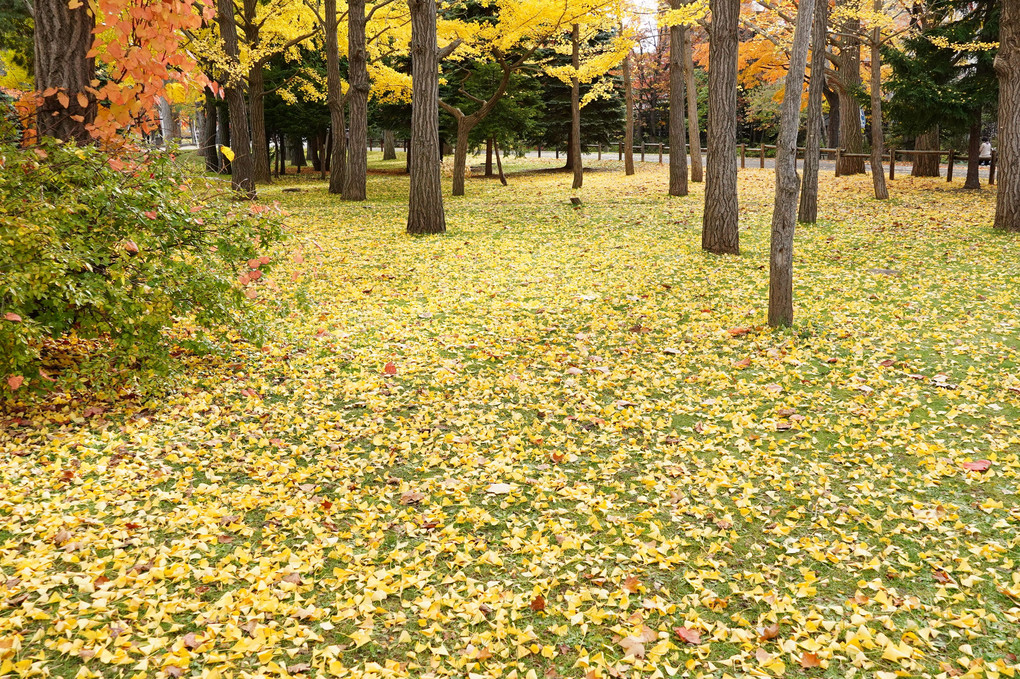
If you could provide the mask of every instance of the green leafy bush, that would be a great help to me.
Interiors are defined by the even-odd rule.
[[[0,392],[44,383],[49,377],[42,363],[47,345],[80,344],[82,339],[97,339],[104,360],[147,369],[165,367],[171,351],[184,338],[202,342],[234,332],[250,338],[259,329],[257,298],[271,264],[267,250],[284,236],[276,210],[264,206],[227,201],[206,179],[182,169],[169,153],[159,151],[143,156],[110,156],[95,148],[45,142],[28,150],[12,144],[0,144],[0,379]]]

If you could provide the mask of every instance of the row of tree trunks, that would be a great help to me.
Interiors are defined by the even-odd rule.
[[[796,166],[800,111],[805,70],[813,20],[814,0],[800,0],[788,71],[785,80],[775,167],[776,175],[776,188],[771,233],[768,322],[771,327],[791,325],[793,321],[793,250],[797,211],[799,183]]]
[[[815,15],[812,30],[811,65],[808,101],[805,147],[804,177],[800,193],[798,212],[798,222],[808,224],[817,223],[818,201],[818,189],[822,127],[822,107],[825,84],[827,32],[829,8],[827,0],[817,0],[814,11]]]
[[[1000,45],[994,63],[999,83],[998,146],[1000,172],[998,182],[995,228],[1010,231],[1020,231],[1020,0],[1003,0],[1000,22]]]
[[[711,15],[709,53],[709,91],[707,141],[707,165],[702,237],[702,249],[719,254],[739,254],[739,211],[737,189],[736,121],[737,117],[737,73],[740,0],[709,0]]]
[[[670,47],[669,68],[669,119],[668,138],[670,151],[669,158],[669,196],[688,196],[688,175],[685,133],[684,109],[686,102],[684,95],[685,76],[684,59],[685,27],[681,25],[674,25],[669,28]],[[684,0],[670,0],[670,8],[677,11],[684,4]],[[694,145],[692,141],[692,153]]]

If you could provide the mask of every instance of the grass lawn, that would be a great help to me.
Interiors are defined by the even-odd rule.
[[[941,180],[896,179],[889,202],[874,202],[869,178],[822,178],[820,224],[797,230],[794,330],[764,328],[773,174],[752,168],[741,172],[741,257],[717,257],[700,252],[701,184],[685,199],[666,199],[667,170],[651,162],[628,178],[607,160],[586,175],[580,210],[570,205],[570,175],[546,171],[555,161],[509,160],[510,185],[472,178],[466,198],[446,199],[449,234],[424,239],[405,236],[407,178],[374,153],[368,203],[342,203],[309,173],[261,191],[287,208],[291,237],[270,280],[258,282],[272,337],[262,349],[236,342],[223,356],[182,356],[182,370],[159,399],[123,392],[11,405],[0,420],[0,676],[121,677],[298,676],[547,679],[558,677],[1012,677],[1020,667],[1020,239],[991,232],[994,192],[968,193]]]

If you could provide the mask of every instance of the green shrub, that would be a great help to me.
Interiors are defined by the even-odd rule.
[[[80,339],[97,338],[103,360],[146,370],[165,367],[175,343],[171,335],[204,342],[235,332],[250,338],[258,331],[260,308],[253,302],[271,265],[266,252],[283,234],[276,209],[228,201],[204,178],[181,169],[170,153],[157,151],[145,156],[110,156],[95,148],[45,142],[27,150],[12,144],[0,145],[0,394],[24,386],[41,386],[49,376],[41,369],[47,343],[80,344]]]

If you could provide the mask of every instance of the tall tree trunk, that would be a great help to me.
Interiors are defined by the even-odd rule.
[[[484,177],[493,177],[493,145],[494,141],[492,137],[489,137],[486,141],[485,171]]]
[[[321,171],[322,169],[318,137],[315,133],[308,136],[308,146],[309,156],[314,171]]]
[[[817,221],[818,201],[818,189],[822,127],[822,109],[825,80],[828,15],[828,0],[816,0],[812,32],[811,63],[806,130],[805,149],[804,178],[801,189],[798,216],[799,223],[813,224]]]
[[[1000,22],[1000,46],[994,63],[999,82],[998,148],[1000,173],[998,180],[996,217],[994,224],[995,228],[1012,231],[1020,231],[1020,0],[1003,0]]]
[[[202,143],[205,160],[206,170],[210,172],[217,172],[219,168],[219,150],[216,144],[218,120],[218,109],[214,95],[207,89],[205,93],[205,117],[206,121]]]
[[[629,176],[635,173],[633,152],[634,140],[634,98],[632,76],[631,54],[629,51],[623,62],[623,84],[625,92],[625,119],[624,150],[625,174]]]
[[[882,105],[881,78],[881,30],[878,26],[871,30],[871,111],[872,115],[871,130],[871,156],[870,161],[875,197],[879,200],[887,200],[889,196],[882,158],[884,151],[884,139]],[[883,0],[874,0],[873,8],[878,16],[882,11]]]
[[[840,143],[840,94],[836,89],[829,87],[829,83],[827,79],[823,95],[829,106],[829,112],[827,122],[827,146],[830,148],[838,148]]]
[[[441,188],[438,123],[438,51],[436,27],[436,0],[408,0],[411,16],[412,101],[409,211],[408,215],[407,232],[411,234],[430,234],[445,233],[446,227]]]
[[[253,200],[257,197],[254,176],[254,167],[248,130],[246,105],[242,90],[242,84],[237,76],[229,76],[225,88],[231,123],[231,149],[235,156],[231,163],[231,181],[233,189],[242,197]],[[237,30],[234,15],[234,5],[232,0],[217,0],[217,21],[219,25],[225,54],[231,63],[239,63],[239,52]]]
[[[964,189],[975,190],[981,190],[980,177],[980,151],[982,132],[982,111],[980,107],[973,112],[969,133],[968,156],[968,169]]]
[[[271,183],[271,176],[269,164],[269,147],[266,129],[264,105],[265,90],[263,64],[259,60],[249,68],[248,79],[248,99],[251,128],[252,150],[255,182],[262,184]]]
[[[572,27],[571,41],[572,45],[572,59],[573,73],[571,79],[571,148],[573,159],[573,182],[572,187],[575,191],[583,186],[583,160],[581,150],[580,105],[580,84],[579,79],[580,57],[580,26],[576,22]]]
[[[392,130],[383,130],[383,160],[396,160],[397,156],[396,153],[394,133]]]
[[[737,71],[740,0],[710,0],[711,15],[709,57],[709,89],[707,139],[707,163],[705,201],[702,235],[702,249],[719,254],[739,254],[739,212],[737,192],[736,122],[737,114]]]
[[[691,171],[691,182],[700,184],[704,179],[704,175],[702,162],[697,99],[697,89],[694,72],[693,54],[690,35],[690,31],[685,30],[683,36],[683,46],[684,68],[686,81],[688,140],[690,145]]]
[[[465,186],[467,170],[467,157],[470,131],[473,127],[471,117],[460,114],[455,116],[457,130],[456,135],[456,143],[454,151],[454,166],[452,186],[452,196],[465,196]]]
[[[158,97],[158,106],[160,118],[160,127],[162,134],[162,143],[168,146],[174,140],[172,114],[172,107],[169,101],[164,97]]]
[[[793,43],[790,49],[790,63],[785,82],[776,159],[776,189],[771,234],[768,324],[773,327],[791,325],[793,321],[793,252],[799,182],[796,167],[798,132],[803,83],[814,16],[814,0],[800,0]]]
[[[846,153],[861,154],[864,148],[864,139],[860,123],[861,108],[853,94],[862,88],[861,70],[861,42],[859,36],[861,21],[856,16],[844,20],[839,29],[841,36],[841,45],[836,68],[836,79],[840,86],[840,134],[839,145]],[[836,169],[837,175],[864,174],[864,158],[852,158],[842,155]],[[847,0],[840,0],[839,5],[846,4]]]
[[[933,154],[926,154],[913,156],[911,176],[916,177],[940,177],[940,156]],[[915,150],[930,150],[935,151],[940,149],[940,128],[936,125],[916,138],[914,146]]]
[[[217,151],[219,166],[218,164],[220,174],[231,174],[231,167],[230,163],[222,153],[221,149],[225,146],[229,148],[231,143],[231,128],[229,110],[229,106],[225,109],[221,107],[218,111],[218,119],[217,138],[218,146]]]
[[[341,194],[344,188],[347,161],[346,136],[347,131],[344,113],[344,102],[339,60],[337,0],[324,0],[324,22],[327,69],[327,105],[330,112],[331,128],[330,170],[328,193],[333,194]]]
[[[79,3],[76,8],[70,10],[68,0],[36,0],[34,14],[34,64],[36,89],[40,94],[50,90],[53,94],[43,97],[36,113],[37,128],[39,135],[86,144],[92,140],[88,127],[95,120],[96,108],[94,97],[86,91],[95,76],[95,59],[88,56],[93,41],[94,17],[88,3]],[[61,98],[67,96],[67,106],[61,104]],[[78,96],[84,97],[84,107]]]
[[[365,0],[349,0],[348,4],[349,10],[348,41],[350,116],[350,136],[348,142],[348,162],[343,193],[343,199],[353,201],[364,201],[367,195],[367,167],[368,99],[370,87],[369,75],[367,69]]]
[[[688,178],[684,112],[685,108],[683,51],[685,28],[679,24],[669,28],[670,49],[669,68],[669,117],[668,140],[670,150],[669,159],[669,196],[688,196]],[[670,8],[676,10],[681,8],[684,0],[670,0]]]

